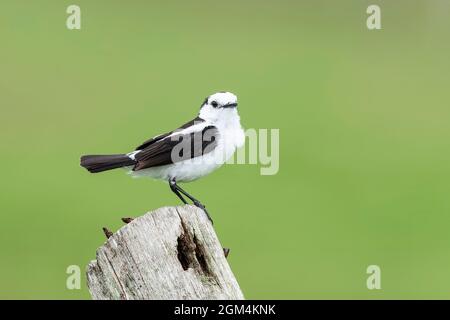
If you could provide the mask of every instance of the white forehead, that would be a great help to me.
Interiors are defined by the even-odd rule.
[[[208,102],[210,103],[213,101],[215,101],[220,104],[236,103],[237,101],[237,96],[230,92],[219,92],[209,96]]]

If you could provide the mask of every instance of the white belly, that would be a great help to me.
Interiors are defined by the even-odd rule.
[[[155,167],[145,169],[137,171],[131,171],[132,176],[139,177],[150,177],[156,179],[167,180],[175,179],[180,182],[187,182],[195,180],[209,174],[210,173],[221,166],[221,164],[212,163],[208,164],[195,163],[191,159],[174,164]]]

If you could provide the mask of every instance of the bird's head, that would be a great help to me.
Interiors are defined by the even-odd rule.
[[[204,101],[201,107],[199,115],[204,120],[216,121],[221,119],[226,120],[227,118],[237,114],[237,96],[230,92],[218,92],[207,97]]]

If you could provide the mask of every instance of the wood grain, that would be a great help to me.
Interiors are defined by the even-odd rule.
[[[222,247],[211,224],[203,211],[195,206],[186,205],[177,207],[163,207],[133,220],[112,235],[97,251],[96,259],[87,266],[87,281],[89,290],[93,299],[122,299],[126,300],[139,299],[245,299],[224,255]]]

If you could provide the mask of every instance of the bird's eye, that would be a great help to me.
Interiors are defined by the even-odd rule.
[[[218,103],[216,101],[212,101],[211,104],[214,108],[217,108],[218,107]]]

